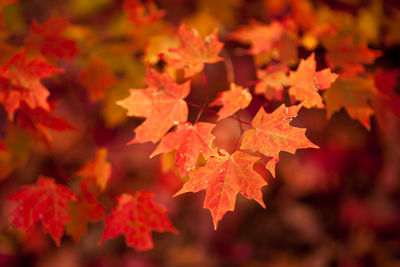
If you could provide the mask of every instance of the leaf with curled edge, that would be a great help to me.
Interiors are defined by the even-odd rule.
[[[366,76],[361,76],[351,73],[343,73],[340,77],[327,91],[323,96],[327,107],[327,116],[329,118],[336,112],[343,108],[347,111],[351,118],[359,120],[369,131],[370,128],[370,116],[374,114],[374,111],[369,102],[376,98],[377,92],[372,77]]]
[[[333,82],[338,78],[337,74],[333,73],[327,68],[320,71],[316,71],[316,65],[315,56],[313,52],[306,60],[302,59],[296,71],[291,71],[289,77],[288,85],[290,85],[289,92],[290,95],[295,97],[295,99],[301,101],[303,106],[307,108],[315,107],[319,108],[323,108],[324,106],[322,99],[318,92],[320,90],[324,90],[330,87]]]
[[[183,99],[189,94],[190,88],[190,80],[182,84],[177,84],[168,73],[159,73],[149,68],[148,67],[146,80],[149,87],[146,89],[131,89],[129,97],[117,102],[117,104],[127,109],[127,116],[145,117],[146,119],[140,126],[135,129],[136,134],[134,138],[130,143],[143,143],[149,141],[155,143],[159,141],[171,127],[181,122],[187,121],[188,113],[188,108],[186,103]]]
[[[70,60],[74,58],[79,52],[79,51],[74,40],[71,40],[63,36],[63,34],[67,28],[68,24],[69,18],[50,17],[47,21],[42,24],[39,24],[34,20],[31,25],[30,29],[30,33],[27,38],[25,46],[28,54],[37,54],[37,52],[48,58],[59,59],[63,59]]]
[[[24,102],[32,109],[39,107],[49,111],[50,109],[47,99],[49,95],[49,91],[43,85],[40,80],[43,78],[49,78],[54,74],[63,72],[64,70],[54,67],[46,63],[45,58],[38,58],[30,59],[26,58],[24,50],[12,57],[12,58],[8,64],[0,68],[0,102],[2,102],[11,120],[13,119],[15,111],[19,108],[22,102]]]
[[[218,95],[218,96],[214,101],[209,104],[209,106],[222,106],[218,113],[218,120],[220,120],[233,115],[235,113],[240,109],[244,109],[251,103],[252,97],[247,88],[231,83],[230,90],[224,91]]]
[[[42,223],[44,232],[50,234],[57,245],[60,246],[60,240],[64,232],[64,227],[67,222],[71,221],[71,216],[68,209],[68,203],[71,201],[76,200],[76,196],[66,187],[55,183],[54,179],[42,176],[40,176],[36,184],[22,187],[19,191],[10,197],[9,200],[14,201],[18,201],[18,205],[12,214],[12,222],[16,227],[20,227],[29,230],[36,222],[41,221]]]
[[[262,106],[252,121],[253,129],[249,129],[245,131],[241,147],[241,149],[248,149],[252,151],[258,151],[266,156],[271,158],[267,163],[266,167],[274,177],[275,175],[275,166],[279,159],[279,152],[283,150],[294,154],[297,149],[308,148],[319,148],[309,140],[305,135],[305,129],[294,127],[290,125],[292,118],[296,117],[301,105],[287,107],[283,104],[270,114],[266,113]]]
[[[162,232],[169,231],[175,233],[179,233],[173,226],[167,216],[167,211],[163,206],[153,203],[154,193],[146,191],[137,191],[134,195],[128,194],[123,194],[119,197],[117,206],[105,220],[106,226],[101,240],[99,244],[101,245],[104,241],[110,238],[114,238],[121,234],[124,234],[127,245],[134,248],[138,251],[142,251],[150,249],[154,247],[151,235],[152,231]]]
[[[204,67],[204,63],[215,63],[224,59],[217,55],[220,53],[223,47],[223,43],[218,40],[218,30],[216,29],[210,34],[206,36],[203,40],[195,28],[189,29],[182,23],[179,28],[179,32],[178,36],[180,47],[169,49],[165,55],[165,59],[170,67],[184,70],[184,74],[185,78],[190,77],[202,71]]]
[[[186,175],[195,168],[199,156],[201,153],[207,160],[214,152],[211,146],[215,136],[210,133],[216,125],[211,123],[199,122],[193,125],[188,122],[179,123],[176,130],[169,133],[163,138],[158,146],[150,156],[151,157],[174,150],[176,150],[175,159],[175,166],[179,168],[182,176]]]
[[[262,199],[262,193],[261,188],[267,184],[263,178],[253,169],[253,165],[259,158],[240,151],[237,151],[230,155],[225,151],[221,150],[218,155],[211,156],[206,165],[195,170],[189,174],[190,178],[174,196],[189,192],[197,192],[202,190],[206,190],[206,195],[204,204],[204,208],[209,209],[213,218],[214,228],[216,229],[219,222],[227,211],[233,211],[235,207],[236,197],[239,192],[247,198],[256,200],[265,209],[265,205]]]

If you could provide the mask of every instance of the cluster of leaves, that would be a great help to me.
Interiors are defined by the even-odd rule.
[[[389,132],[400,115],[399,108],[400,98],[391,85],[386,85],[386,81],[396,84],[398,70],[386,71],[364,67],[383,54],[368,47],[378,37],[364,33],[364,27],[355,27],[359,22],[346,12],[337,12],[324,5],[314,6],[308,1],[282,1],[291,11],[281,19],[263,23],[254,21],[230,31],[223,27],[204,30],[181,23],[177,28],[163,19],[166,14],[151,1],[125,0],[122,6],[125,14],[123,26],[105,34],[112,42],[104,42],[99,34],[94,34],[82,25],[70,24],[67,18],[54,16],[42,23],[33,21],[22,45],[0,44],[5,47],[0,59],[0,100],[7,114],[7,126],[27,129],[35,139],[44,143],[51,151],[52,143],[49,130],[65,131],[74,129],[65,119],[52,115],[57,103],[49,101],[50,92],[41,81],[67,71],[66,62],[84,62],[76,81],[87,89],[90,102],[105,102],[108,124],[115,125],[124,120],[124,114],[117,106],[125,108],[126,116],[146,119],[134,130],[135,135],[128,144],[159,143],[150,157],[175,151],[174,165],[186,182],[175,196],[188,192],[206,191],[204,207],[210,210],[215,230],[226,212],[234,210],[238,193],[249,199],[253,199],[265,208],[261,189],[268,184],[254,168],[256,162],[261,163],[274,177],[281,150],[294,154],[297,149],[318,148],[305,134],[306,129],[293,126],[292,122],[298,115],[300,109],[326,109],[328,118],[341,109],[345,109],[351,118],[358,120],[367,129],[371,129],[370,118],[374,114],[383,132]],[[13,225],[29,230],[40,220],[45,233],[49,233],[58,246],[65,230],[77,243],[86,233],[87,223],[104,220],[106,225],[100,244],[107,239],[124,233],[127,245],[139,250],[146,250],[153,247],[151,231],[178,233],[167,216],[165,208],[153,202],[154,193],[146,191],[126,192],[117,197],[115,208],[105,217],[105,206],[98,200],[105,192],[112,168],[107,159],[107,150],[99,148],[95,157],[70,176],[81,177],[79,188],[75,193],[67,185],[57,184],[53,178],[40,176],[35,184],[25,186],[8,199],[18,202],[11,216]],[[258,80],[248,88],[236,82],[230,54],[221,40],[240,42],[246,53],[254,58]],[[207,85],[206,64],[225,63],[230,88],[222,91],[211,101]],[[230,152],[216,144],[213,131],[220,122],[229,117],[238,121],[240,134]],[[129,89],[129,96],[120,96],[117,89],[113,95],[106,93],[111,88],[122,88],[126,92],[136,71],[133,63],[126,59],[126,51],[142,55],[139,63],[146,68],[145,89]],[[263,96],[263,102],[250,123],[239,117],[259,96]],[[188,100],[195,92],[193,84],[203,75],[205,84],[201,89],[205,95],[204,103],[193,103]],[[0,142],[0,148],[6,163],[13,160],[13,152],[6,142]],[[200,121],[204,111],[216,115],[214,121]],[[309,55],[300,59],[297,52],[300,46]],[[272,106],[278,104],[276,109],[268,114],[263,106]],[[2,36],[11,35],[5,26],[1,26]],[[197,114],[190,114],[188,106],[196,107]],[[4,178],[14,170],[4,168]],[[1,7],[16,1],[3,1]],[[136,30],[126,30],[128,25]],[[217,112],[214,106],[221,106]],[[116,109],[120,116],[114,114]]]

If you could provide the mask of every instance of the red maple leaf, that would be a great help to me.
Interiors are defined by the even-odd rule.
[[[26,41],[26,48],[28,53],[34,53],[39,52],[46,57],[51,58],[71,59],[79,53],[75,41],[65,38],[62,34],[66,29],[68,25],[69,18],[63,18],[51,17],[44,24],[39,24],[35,21],[32,22],[30,30],[30,34]]]
[[[48,111],[40,107],[33,109],[29,107],[24,103],[22,103],[18,111],[16,116],[16,120],[21,127],[26,128],[36,137],[44,139],[45,143],[50,144],[52,139],[48,131],[48,129],[54,130],[60,132],[67,130],[74,130],[75,128],[70,125],[64,118],[51,115]],[[54,104],[50,103],[50,110],[54,110]]]
[[[305,60],[301,59],[299,66],[295,72],[291,71],[289,77],[288,83],[291,87],[289,89],[289,94],[295,97],[295,99],[301,101],[303,106],[307,108],[315,107],[320,108],[324,107],[321,96],[319,95],[318,90],[323,90],[329,88],[333,82],[337,79],[338,75],[334,73],[331,73],[330,69],[327,68],[323,70],[316,72],[316,63],[314,53],[313,53]]]
[[[180,25],[178,38],[180,43],[180,48],[170,48],[165,58],[171,68],[184,69],[185,78],[189,77],[201,72],[204,67],[204,63],[214,63],[224,59],[218,56],[223,47],[223,43],[218,40],[218,30],[216,29],[210,34],[205,37],[204,40],[200,37],[199,33],[195,28],[189,29],[183,24]]]
[[[219,117],[218,120],[220,120],[230,116],[237,112],[240,109],[244,109],[251,103],[252,97],[247,88],[245,89],[242,87],[231,82],[230,89],[219,94],[215,100],[208,105],[211,106],[222,106],[218,113]]]
[[[286,107],[283,104],[273,112],[268,115],[262,106],[252,121],[253,128],[245,131],[241,147],[241,149],[248,149],[254,151],[258,151],[271,158],[267,163],[267,168],[274,177],[275,175],[275,166],[279,159],[279,152],[283,150],[294,154],[297,149],[306,148],[319,148],[309,140],[308,140],[305,134],[306,129],[293,127],[289,124],[295,116],[296,117],[301,105]]]
[[[189,171],[193,170],[196,165],[199,155],[202,154],[205,158],[209,158],[214,153],[211,147],[213,140],[216,138],[211,133],[216,124],[201,122],[192,125],[188,122],[178,124],[177,130],[168,133],[162,140],[150,157],[163,153],[166,153],[176,149],[175,162],[175,166],[179,168],[181,173],[183,176],[187,175]]]
[[[12,58],[8,64],[0,68],[0,100],[4,105],[9,115],[10,119],[13,119],[14,113],[20,106],[23,101],[32,109],[39,107],[49,111],[50,108],[47,99],[49,95],[48,91],[39,80],[43,78],[49,78],[52,74],[63,72],[63,70],[47,64],[44,58],[27,59],[25,56],[25,52],[23,51]]]
[[[172,126],[177,125],[178,123],[187,121],[188,111],[187,104],[183,99],[189,94],[190,88],[190,81],[181,84],[177,84],[168,73],[159,73],[149,68],[148,67],[146,79],[149,88],[145,89],[131,89],[129,97],[117,102],[117,104],[127,109],[127,115],[147,118],[140,126],[135,129],[136,134],[134,138],[130,143],[142,143],[150,141],[154,143],[158,142]]]
[[[134,195],[126,194],[122,194],[118,199],[118,204],[117,206],[106,219],[106,226],[101,240],[99,244],[101,244],[107,239],[116,237],[121,234],[124,234],[127,245],[132,247],[139,251],[147,250],[152,248],[153,244],[151,236],[151,231],[163,232],[168,231],[176,233],[178,232],[173,226],[167,216],[167,210],[161,205],[153,203],[154,193],[145,191],[137,191]]]
[[[56,184],[52,178],[41,176],[36,184],[22,187],[22,189],[8,199],[14,201],[18,201],[18,205],[12,214],[12,221],[15,226],[29,230],[36,222],[41,221],[42,223],[44,232],[50,234],[58,247],[60,244],[60,240],[63,235],[64,227],[67,222],[71,221],[71,217],[68,208],[68,203],[73,200],[76,200],[76,196],[65,186]]]
[[[219,222],[227,211],[233,211],[235,207],[236,197],[239,192],[247,198],[256,200],[261,206],[265,208],[262,198],[262,193],[261,188],[267,184],[261,176],[253,170],[253,165],[259,158],[240,151],[237,151],[230,155],[225,151],[221,150],[218,155],[212,156],[204,167],[201,167],[190,173],[190,178],[174,196],[189,192],[197,192],[202,190],[206,190],[206,195],[204,204],[204,208],[209,209],[213,218],[214,228],[216,229]]]
[[[136,24],[140,25],[147,24],[157,21],[165,15],[165,10],[159,10],[152,0],[147,0],[143,3],[139,0],[125,0],[123,4],[124,10],[128,15],[129,20]]]

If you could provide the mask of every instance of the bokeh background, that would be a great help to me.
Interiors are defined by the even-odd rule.
[[[328,121],[325,109],[302,109],[292,125],[307,128],[306,136],[321,148],[300,150],[295,155],[281,152],[275,180],[260,164],[256,168],[269,184],[263,190],[265,210],[254,201],[238,196],[235,212],[226,213],[215,232],[209,211],[202,208],[205,192],[172,197],[182,185],[182,179],[172,166],[173,153],[148,159],[156,145],[148,144],[125,145],[133,136],[132,130],[144,120],[136,118],[127,118],[123,109],[114,103],[127,96],[129,88],[144,88],[145,62],[162,67],[158,53],[175,42],[176,29],[182,22],[196,27],[203,36],[217,26],[231,63],[236,83],[253,89],[257,79],[254,57],[245,52],[248,47],[229,38],[229,34],[253,19],[265,23],[295,15],[299,4],[310,5],[313,14],[327,10],[338,17],[349,16],[354,32],[364,31],[368,46],[384,53],[367,70],[392,70],[400,67],[400,5],[398,1],[370,0],[299,1],[237,0],[154,0],[157,7],[165,11],[163,19],[149,25],[129,22],[123,9],[123,1],[109,0],[21,0],[3,8],[2,42],[17,50],[23,47],[31,23],[35,20],[42,23],[52,16],[69,17],[70,23],[65,34],[77,42],[80,53],[72,60],[58,60],[52,62],[65,69],[65,73],[44,82],[51,92],[50,101],[57,104],[53,114],[65,118],[75,129],[62,131],[47,130],[52,141],[46,142],[38,141],[29,130],[7,121],[6,111],[0,106],[0,133],[10,153],[0,152],[0,266],[253,266],[341,266],[345,267],[378,266],[400,266],[400,130],[398,121],[391,121],[390,131],[385,133],[378,124],[375,117],[371,116],[371,130],[367,130],[360,122],[349,117],[345,110],[336,113]],[[78,183],[71,175],[93,156],[100,146],[108,149],[108,159],[112,164],[112,175],[101,201],[109,213],[114,206],[118,194],[146,189],[156,192],[156,202],[165,205],[171,220],[180,233],[153,233],[154,249],[140,253],[126,246],[123,235],[98,246],[104,227],[104,222],[90,224],[87,235],[76,245],[69,236],[64,236],[61,247],[56,247],[50,237],[44,234],[40,224],[28,234],[13,228],[8,219],[14,204],[6,199],[23,185],[35,183],[39,174],[55,178],[57,182],[76,188]],[[99,98],[87,85],[77,79],[94,54],[99,55],[109,66],[116,80]],[[205,67],[209,96],[212,100],[219,92],[229,89],[226,64],[220,62]],[[240,130],[237,120],[227,118],[219,122],[214,132],[218,146],[232,152]],[[270,112],[280,105],[280,101],[269,101],[257,94],[247,110],[240,113],[241,120],[250,121],[262,104]],[[306,58],[314,46],[319,69],[325,66],[323,45],[302,41],[298,47],[298,58]],[[205,98],[203,76],[199,74],[192,79],[192,92],[187,100],[202,106]],[[309,17],[300,13],[294,20],[298,23],[313,23]],[[202,112],[201,121],[216,121],[216,115]],[[200,111],[191,105],[189,121],[194,122]],[[2,48],[2,58],[8,58],[14,52]],[[399,84],[393,90],[399,94]]]

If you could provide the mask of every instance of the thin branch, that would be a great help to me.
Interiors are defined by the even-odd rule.
[[[224,62],[227,74],[227,79],[229,83],[230,84],[235,82],[235,77],[233,63],[231,58],[229,54],[226,50],[227,49],[223,49],[222,52],[222,56],[226,59],[222,61]]]
[[[189,106],[193,106],[194,107],[202,110],[211,114],[217,115],[215,114],[219,113],[211,109],[203,107],[203,106],[198,105],[194,103],[189,102],[191,101],[186,101],[186,102]],[[237,120],[241,123],[245,125],[247,125],[251,127],[253,127],[254,126],[250,123],[245,121],[243,121],[235,117],[230,117]]]

